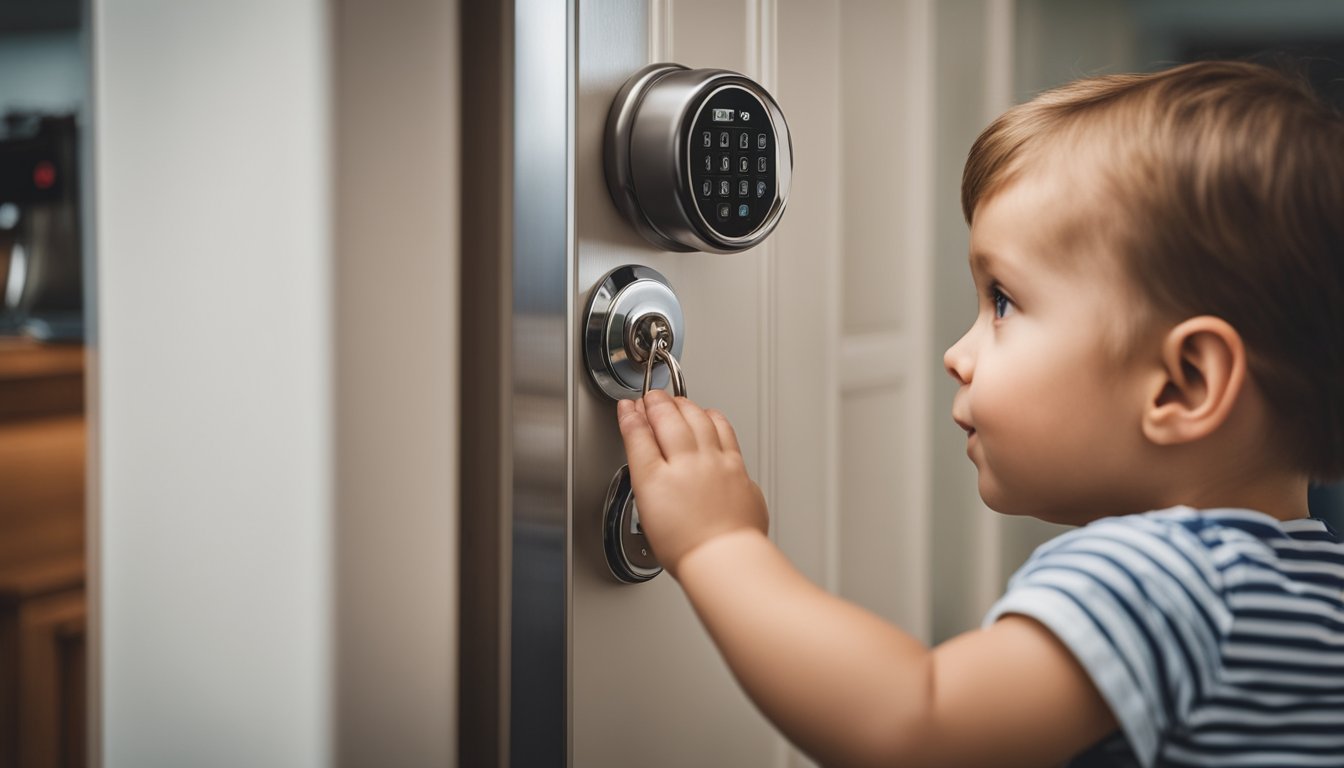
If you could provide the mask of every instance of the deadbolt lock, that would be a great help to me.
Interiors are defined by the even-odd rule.
[[[682,354],[685,332],[681,304],[666,279],[655,270],[639,265],[626,265],[613,270],[593,290],[585,316],[584,335],[584,354],[591,379],[602,393],[615,400],[639,397],[651,387],[665,388],[670,380],[678,394],[686,394],[678,362]]]

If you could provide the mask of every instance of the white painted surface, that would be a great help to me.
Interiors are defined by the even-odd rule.
[[[734,422],[752,476],[760,478],[773,448],[762,422],[770,416],[768,339],[770,250],[760,247],[734,255],[661,252],[641,239],[612,206],[602,173],[601,145],[608,107],[621,83],[659,48],[664,58],[691,67],[719,67],[757,76],[770,51],[758,38],[771,17],[757,0],[669,0],[646,7],[623,0],[591,0],[580,4],[574,167],[576,294],[570,308],[579,313],[592,286],[611,268],[633,262],[661,271],[676,290],[686,317],[684,367],[689,391],[701,403],[721,409]],[[601,562],[600,503],[623,456],[611,401],[595,394],[585,372],[574,370],[572,563],[570,569],[570,757],[572,766],[667,766],[706,765],[765,766],[781,751],[779,738],[739,689],[674,581],[665,575],[638,586],[616,585]],[[574,354],[572,366],[582,366],[582,355]]]
[[[331,353],[325,6],[317,1],[248,1],[227,4],[107,3],[94,7],[98,120],[99,424],[101,558],[98,589],[101,629],[103,765],[137,767],[161,765],[323,765],[329,762],[329,559],[331,555]]]
[[[99,325],[100,585],[103,755],[106,766],[315,766],[329,763],[330,636],[331,356],[326,46],[326,8],[322,2],[247,0],[225,5],[144,1],[95,4]]]
[[[425,2],[392,18],[378,15],[373,3],[343,3],[335,13],[320,0],[250,0],[221,4],[132,0],[95,3],[98,323],[92,415],[95,428],[91,559],[94,569],[94,725],[105,766],[313,766],[367,764],[370,753],[400,766],[452,764],[455,753],[456,597],[457,71],[455,2]],[[330,34],[352,45],[332,56]]]
[[[599,138],[584,109],[604,114],[610,95],[579,97],[577,189],[581,292],[607,267],[630,261],[649,264],[667,275],[683,300],[688,330],[685,370],[697,400],[725,410],[737,428],[749,466],[772,506],[772,536],[810,578],[928,639],[938,588],[932,579],[933,389],[942,369],[934,332],[934,262],[939,257],[933,188],[941,171],[933,150],[940,124],[934,42],[935,2],[652,0],[646,37],[651,59],[734,69],[760,80],[774,93],[789,120],[795,157],[793,193],[784,220],[765,246],[731,256],[650,253],[613,214],[585,158]],[[638,749],[672,764],[708,749],[722,764],[807,765],[776,737],[772,756],[764,754],[760,719],[740,706],[740,693],[724,689],[724,670],[672,584],[659,581],[632,589],[592,583],[585,565],[590,514],[585,503],[608,478],[589,478],[577,467],[573,603],[575,764],[607,764]],[[645,700],[637,688],[614,698],[633,663],[622,646],[603,645],[599,664],[589,646],[614,633],[661,664],[638,674],[642,685],[668,691],[666,699]],[[591,405],[585,388],[578,397],[576,455],[593,462],[605,454],[610,425],[589,423],[607,412]],[[656,710],[657,729],[638,728]],[[692,731],[704,735],[691,743],[677,737]],[[633,741],[612,736],[633,730],[639,734]],[[676,681],[659,683],[672,669]],[[704,702],[688,708],[688,696]]]
[[[841,237],[836,246],[841,255],[844,317],[841,336],[833,342],[840,350],[839,503],[838,591],[921,638],[928,638],[931,607],[929,571],[930,522],[929,389],[934,362],[931,350],[931,207],[933,119],[932,6],[923,0],[898,3],[848,2],[841,5]]]

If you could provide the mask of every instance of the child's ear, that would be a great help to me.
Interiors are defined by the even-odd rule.
[[[1247,365],[1245,347],[1237,331],[1224,320],[1209,315],[1187,319],[1170,330],[1162,340],[1160,373],[1152,380],[1156,383],[1145,405],[1142,426],[1145,437],[1159,445],[1175,445],[1198,440],[1216,431],[1227,419],[1243,390]]]

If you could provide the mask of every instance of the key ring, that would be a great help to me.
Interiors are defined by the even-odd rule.
[[[661,335],[652,343],[645,367],[642,397],[647,395],[652,387],[652,373],[657,360],[661,357],[668,367],[674,396],[687,397],[687,392],[684,377],[680,366],[674,355],[667,349],[667,339]]]

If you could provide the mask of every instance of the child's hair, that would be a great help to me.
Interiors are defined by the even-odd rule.
[[[1251,376],[1263,393],[1279,428],[1268,444],[1296,468],[1319,481],[1344,476],[1344,118],[1318,100],[1307,84],[1263,66],[1239,62],[1198,62],[1151,74],[1091,77],[1048,91],[1002,115],[981,134],[970,152],[963,176],[962,205],[968,225],[982,202],[1025,173],[1045,164],[1084,172],[1072,178],[1081,199],[1100,203],[1083,226],[1105,232],[1132,282],[1158,316],[1176,319],[1204,314],[1219,316],[1238,330],[1246,345]]]

